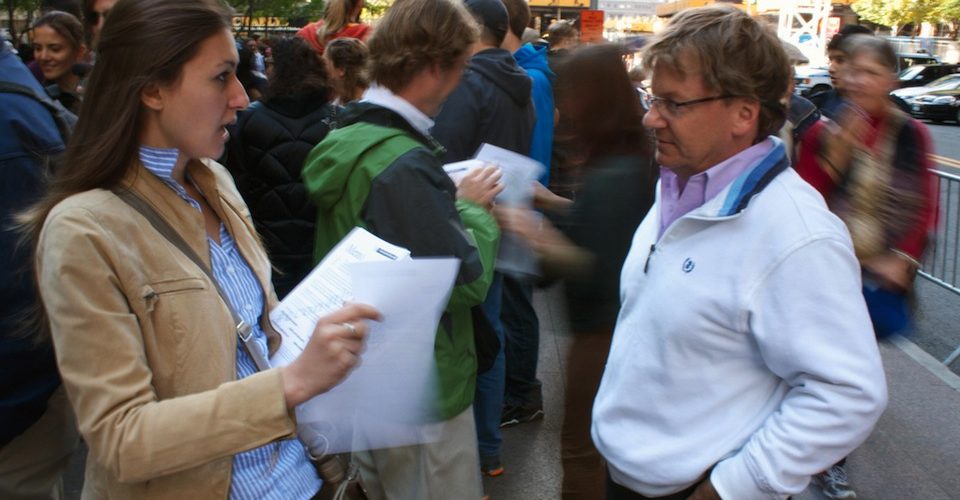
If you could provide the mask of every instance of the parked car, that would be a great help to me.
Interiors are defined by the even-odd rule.
[[[901,71],[898,77],[901,88],[923,86],[944,76],[960,72],[960,65],[956,64],[916,64]]]
[[[899,73],[914,65],[929,64],[937,64],[941,63],[940,57],[924,52],[919,53],[898,53],[897,56],[898,64],[897,71]]]
[[[935,122],[950,121],[954,121],[960,124],[960,89],[954,89],[950,90],[940,90],[934,91],[914,97],[910,102],[910,111],[911,115],[919,119],[928,119]]]
[[[940,90],[951,90],[960,88],[960,72],[944,76],[927,84],[922,86],[901,88],[891,92],[891,94],[907,101],[911,100],[917,96]]]
[[[799,66],[795,68],[795,93],[804,97],[832,88],[830,77],[827,68],[819,67]]]
[[[795,93],[802,96],[809,96],[832,88],[831,82],[828,69],[823,67],[797,66],[795,69]],[[940,64],[939,57],[924,53],[897,53],[898,67],[898,71],[901,72],[914,65],[929,64]]]

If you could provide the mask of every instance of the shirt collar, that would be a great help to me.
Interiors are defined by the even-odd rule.
[[[668,168],[661,166],[660,199],[660,219],[659,232],[660,236],[677,219],[703,206],[721,193],[739,177],[763,159],[775,147],[775,142],[768,138],[713,166],[687,179],[681,190],[681,178]]]
[[[767,138],[706,170],[689,178],[686,183],[689,187],[692,180],[695,185],[702,186],[704,193],[702,203],[714,198],[737,178],[767,155],[774,147],[774,143],[771,139]],[[669,168],[660,166],[661,178],[669,180],[670,185],[679,186],[679,177]]]
[[[141,145],[139,149],[139,158],[146,169],[161,180],[178,194],[183,199],[189,204],[200,211],[200,206],[198,202],[191,197],[189,195],[183,186],[178,183],[172,176],[173,171],[180,154],[178,149],[174,148],[159,148]]]
[[[396,95],[391,90],[374,82],[364,93],[361,101],[375,104],[394,111],[406,120],[415,128],[424,135],[429,136],[429,131],[434,125],[434,121],[428,116],[402,97]]]
[[[139,158],[147,170],[166,182],[175,182],[172,177],[172,173],[179,156],[179,151],[175,148],[159,148],[141,145],[139,151]]]

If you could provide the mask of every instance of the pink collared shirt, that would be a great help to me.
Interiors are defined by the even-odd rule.
[[[667,167],[660,166],[660,224],[658,238],[677,219],[701,206],[707,201],[715,197],[738,177],[759,162],[775,146],[771,140],[767,139],[750,147],[714,166],[689,178],[684,184],[679,176]]]

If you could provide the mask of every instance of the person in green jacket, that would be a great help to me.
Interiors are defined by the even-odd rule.
[[[309,153],[302,174],[308,192],[318,208],[314,257],[319,262],[354,226],[361,226],[386,241],[409,249],[414,257],[453,256],[462,260],[456,284],[437,331],[435,353],[439,384],[436,407],[431,409],[441,423],[439,439],[429,444],[354,453],[370,498],[481,498],[482,490],[472,407],[477,366],[471,309],[482,302],[490,285],[500,232],[488,210],[495,195],[502,189],[496,168],[477,169],[456,186],[442,169],[443,148],[428,134],[436,114],[459,80],[479,31],[469,13],[455,0],[398,0],[385,16],[369,42],[372,84],[361,101],[348,105],[338,118],[337,127]]]

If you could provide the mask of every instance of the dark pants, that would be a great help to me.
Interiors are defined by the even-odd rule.
[[[607,489],[606,500],[686,500],[696,489],[702,481],[697,483],[682,491],[669,495],[661,497],[650,497],[644,496],[614,482],[608,474],[606,479]]]
[[[608,329],[598,332],[576,332],[567,353],[565,381],[564,416],[561,434],[561,456],[563,469],[562,500],[592,500],[603,497],[606,473],[602,458],[592,442],[591,429],[593,403],[602,377],[612,338],[612,332]]]
[[[517,407],[540,408],[542,404],[541,382],[536,378],[539,349],[539,322],[532,303],[533,284],[526,280],[519,280],[505,275],[503,281],[503,299],[501,313],[501,318],[505,336],[506,378],[504,404]]]

